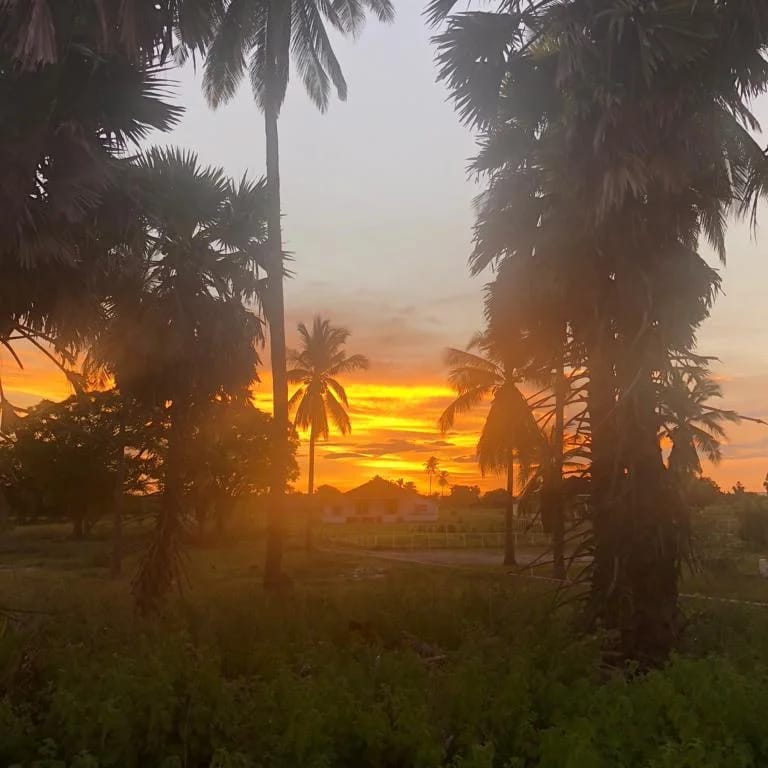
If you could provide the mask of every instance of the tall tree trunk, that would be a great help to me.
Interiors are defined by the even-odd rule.
[[[688,534],[688,511],[663,461],[658,432],[655,389],[650,373],[646,371],[640,379],[635,376],[633,389],[622,412],[627,414],[621,421],[633,438],[627,444],[627,502],[628,514],[626,578],[631,601],[626,602],[620,626],[623,655],[648,664],[656,664],[664,661],[677,642],[679,634],[678,581],[682,544]]]
[[[314,485],[315,461],[315,450],[316,438],[314,424],[310,426],[309,454],[308,483],[308,497],[307,512],[305,524],[305,546],[307,551],[311,551],[313,547],[313,520],[315,512]]]
[[[586,619],[591,626],[601,624],[609,628],[617,628],[619,607],[622,599],[617,578],[618,557],[622,548],[622,509],[619,497],[624,480],[622,467],[615,453],[617,449],[615,424],[616,394],[615,375],[612,361],[614,344],[611,329],[599,323],[585,338],[589,377],[587,401],[589,415],[591,460],[590,467],[590,514],[592,525],[592,560],[590,577],[590,594],[587,603]]]
[[[133,589],[138,609],[143,613],[154,610],[180,576],[180,550],[183,528],[184,482],[184,453],[188,438],[189,416],[187,403],[180,398],[173,401],[169,414],[169,429],[163,494],[155,532],[134,582]]]
[[[125,403],[120,403],[119,408],[119,421],[117,439],[117,462],[113,503],[113,526],[112,549],[110,569],[112,577],[117,578],[122,572],[122,535],[124,504],[124,489],[126,469],[125,450]]]
[[[564,332],[559,353],[559,358],[555,374],[555,414],[552,439],[553,445],[553,453],[551,471],[551,512],[553,556],[553,571],[555,579],[564,580],[566,575],[564,548],[565,527],[563,489],[564,445],[564,425],[566,393],[567,384],[564,371],[564,351],[566,340]]]
[[[289,448],[288,439],[289,428],[282,246],[278,122],[278,108],[274,48],[274,25],[268,23],[267,40],[267,73],[265,87],[265,124],[266,146],[268,250],[269,254],[268,289],[266,308],[269,327],[273,401],[274,434],[273,439],[264,579],[264,587],[271,590],[279,589],[283,584],[282,563],[283,557],[285,494]]]
[[[505,534],[504,565],[516,565],[515,533],[514,526],[515,519],[514,468],[514,452],[511,448],[508,452],[507,469],[507,504],[505,512]]]
[[[678,570],[681,554],[681,540],[687,523],[685,510],[664,465],[659,442],[655,390],[651,372],[642,361],[648,359],[648,350],[642,348],[646,342],[636,330],[629,328],[622,337],[636,340],[622,348],[620,360],[617,355],[621,339],[604,340],[588,349],[590,376],[589,400],[592,450],[591,489],[593,513],[594,558],[589,606],[591,619],[615,633],[622,656],[649,665],[663,661],[673,647],[679,633],[678,596]],[[618,360],[615,372],[611,360]]]

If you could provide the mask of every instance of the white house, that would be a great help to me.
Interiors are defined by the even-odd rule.
[[[367,522],[382,522],[386,523],[405,522],[436,522],[438,518],[438,507],[436,501],[420,495],[414,491],[403,488],[378,476],[362,485],[326,501],[323,508],[322,521],[328,523]]]

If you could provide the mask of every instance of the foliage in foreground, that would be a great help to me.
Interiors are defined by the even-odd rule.
[[[752,649],[743,638],[764,636],[768,620],[757,612],[697,619],[691,632],[690,656],[674,658],[665,669],[636,677],[606,672],[593,641],[574,642],[568,628],[544,617],[546,600],[477,581],[464,584],[408,573],[408,579],[324,585],[325,593],[302,592],[279,604],[246,595],[178,607],[158,622],[137,624],[111,604],[96,610],[83,608],[21,628],[7,625],[0,639],[0,764],[44,768],[130,766],[369,768],[425,767],[478,768],[596,768],[605,766],[737,768],[767,764],[768,741],[762,716],[768,706],[768,657],[760,641]]]

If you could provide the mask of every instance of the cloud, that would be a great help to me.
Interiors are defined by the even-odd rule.
[[[433,441],[428,444],[435,447],[454,447],[455,445],[454,443],[443,440],[436,440],[438,441]]]
[[[360,451],[372,456],[381,456],[411,452],[429,452],[435,447],[431,444],[418,443],[404,439],[389,439],[391,440],[366,444],[357,446]]]
[[[325,453],[323,458],[335,460],[338,459],[367,458],[369,457],[363,453],[353,452],[349,452],[335,452]]]
[[[466,455],[462,456],[454,457],[450,460],[456,463],[477,463],[477,455]]]

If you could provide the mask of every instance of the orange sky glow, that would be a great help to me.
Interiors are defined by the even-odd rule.
[[[484,416],[484,408],[461,416],[456,429],[443,436],[437,428],[437,418],[452,398],[452,390],[435,375],[410,382],[393,380],[378,381],[375,369],[347,380],[346,386],[351,408],[352,434],[345,436],[332,433],[329,440],[317,444],[316,484],[332,484],[342,489],[352,488],[377,474],[391,480],[401,478],[414,481],[423,493],[429,486],[423,463],[433,454],[439,459],[441,468],[448,471],[451,484],[477,484],[484,490],[502,487],[505,478],[492,474],[482,478],[475,459],[475,447]],[[25,407],[44,397],[55,400],[67,398],[73,391],[64,376],[38,352],[29,349],[22,357],[25,367],[22,372],[7,355],[0,357],[0,374],[6,395],[14,403]],[[726,491],[739,479],[751,490],[759,490],[767,467],[761,445],[768,428],[758,424],[744,423],[730,429],[732,442],[727,448],[728,458],[717,467],[704,468]],[[254,387],[254,400],[257,406],[267,411],[271,409],[270,381],[268,372],[260,372],[261,382]],[[296,485],[296,490],[306,490],[307,435],[300,435],[302,441],[298,457],[302,474]]]
[[[463,347],[484,324],[483,287],[493,273],[470,277],[467,265],[475,217],[473,200],[482,187],[466,173],[467,160],[478,152],[474,135],[462,125],[436,76],[432,31],[424,21],[421,3],[401,3],[394,25],[368,25],[364,41],[338,40],[335,44],[348,78],[350,97],[345,103],[332,102],[326,115],[316,111],[299,78],[292,79],[280,120],[281,168],[285,247],[292,257],[286,291],[288,345],[297,344],[296,326],[318,314],[352,331],[347,351],[368,355],[372,368],[345,380],[351,406],[352,435],[334,435],[317,447],[316,481],[348,489],[378,474],[390,479],[414,480],[423,492],[429,487],[423,463],[434,454],[455,483],[476,483],[485,489],[502,487],[503,477],[481,477],[473,454],[485,411],[462,415],[450,435],[440,435],[436,420],[452,397],[441,356],[447,346]],[[729,221],[727,269],[703,242],[704,256],[722,273],[723,291],[698,335],[697,353],[718,357],[712,368],[724,386],[721,406],[768,421],[768,359],[764,353],[768,324],[766,236],[767,204],[758,212],[763,229],[755,236],[746,221]],[[172,133],[149,136],[148,142],[196,150],[202,163],[220,166],[233,178],[258,178],[264,174],[263,124],[249,87],[243,87],[228,106],[212,111],[202,95],[200,70],[189,64],[171,74],[184,115]],[[729,439],[721,465],[704,469],[726,490],[739,480],[750,490],[760,491],[768,468],[768,426],[748,422],[728,427]],[[24,354],[24,371],[0,348],[0,377],[11,401],[26,406],[44,397],[59,399],[71,394],[67,380],[37,351]],[[259,406],[270,411],[269,374],[261,365],[253,397]],[[758,119],[768,126],[768,95],[754,104]],[[303,472],[296,489],[306,489],[306,442],[298,455]],[[408,114],[407,131],[394,118],[406,107]]]

